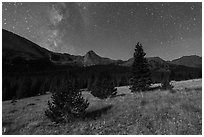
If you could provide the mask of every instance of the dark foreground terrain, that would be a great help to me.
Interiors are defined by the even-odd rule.
[[[50,98],[50,94],[17,100],[17,102],[12,104],[11,100],[7,101],[3,101],[2,106],[3,106],[2,115],[2,133],[5,134],[134,134],[132,135],[142,134],[202,134],[202,79],[195,79],[193,80],[175,82],[171,82],[174,86],[174,90],[170,91],[162,91],[159,89],[141,94],[141,93],[132,94],[127,86],[123,87],[118,87],[118,96],[104,100],[100,100],[94,97],[88,92],[84,91],[83,96],[89,100],[90,105],[84,118],[72,123],[70,123],[63,125],[56,125],[50,122],[44,115],[44,111],[47,106],[47,102]],[[158,86],[158,83],[153,86]]]

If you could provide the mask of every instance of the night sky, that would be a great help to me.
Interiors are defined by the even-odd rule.
[[[76,55],[83,55],[90,50],[94,50],[98,55],[115,59],[121,59],[126,60],[133,56],[134,48],[137,41],[141,42],[148,57],[153,56],[158,56],[166,60],[171,60],[186,55],[202,55],[202,3],[142,3],[137,2],[133,3],[2,3],[2,27],[7,30],[11,31],[32,41],[43,47],[56,52],[65,52]]]

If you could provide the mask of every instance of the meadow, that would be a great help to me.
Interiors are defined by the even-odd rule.
[[[202,79],[192,79],[194,80],[180,81],[172,81],[171,84],[175,87],[171,90],[162,90],[157,87],[161,84],[153,84],[154,90],[141,93],[131,93],[128,86],[117,87],[118,94],[115,97],[102,100],[92,96],[89,91],[83,91],[84,98],[88,99],[90,104],[83,118],[78,119],[73,122],[65,124],[53,124],[44,114],[44,112],[47,107],[47,101],[50,100],[51,93],[44,95],[21,99],[14,103],[11,103],[11,100],[5,101],[2,102],[2,134],[66,134],[79,135],[83,134],[88,135],[127,135],[143,135],[141,134],[150,135],[184,135],[188,134],[193,135],[202,134]]]

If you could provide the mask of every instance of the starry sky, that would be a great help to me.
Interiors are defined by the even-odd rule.
[[[144,3],[138,2],[103,3],[97,2],[77,3],[38,3],[2,2],[2,27],[7,30],[11,31],[32,41],[43,47],[56,52],[67,53],[77,55],[83,55],[90,50],[95,51],[98,55],[114,59],[119,59],[126,60],[132,57],[133,55],[135,44],[139,41],[143,44],[143,48],[147,54],[147,57],[158,56],[166,60],[171,60],[186,55],[197,55],[202,56],[202,3],[174,3],[170,2],[162,3],[154,2],[152,3],[148,2]]]

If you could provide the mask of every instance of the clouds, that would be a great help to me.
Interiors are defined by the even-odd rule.
[[[50,36],[47,39],[47,43],[46,41],[47,46],[50,45],[50,48],[55,51],[60,52],[68,52],[69,48],[73,51],[74,47],[81,46],[86,38],[85,39],[86,33],[86,29],[89,22],[89,21],[86,16],[88,15],[83,13],[85,12],[82,12],[83,6],[77,3],[52,3],[48,9],[48,13],[49,23],[48,27]]]
[[[35,21],[42,22],[40,21],[44,20],[46,21],[37,28],[36,27],[37,40],[36,40],[39,45],[53,51],[58,52],[67,52],[71,54],[75,54],[76,49],[80,48],[85,45],[84,44],[86,40],[88,31],[86,30],[88,29],[91,22],[91,18],[89,16],[89,3],[43,3],[44,7],[40,9],[41,13]],[[35,12],[37,11],[33,11],[31,12]]]
[[[44,36],[44,37],[41,43],[42,43],[44,47],[49,47],[47,48],[56,52],[69,52],[69,48],[73,50],[72,44],[69,44],[71,43],[67,41],[70,41],[69,36],[67,36],[67,32],[70,30],[71,26],[69,22],[69,16],[70,18],[69,10],[66,5],[65,3],[51,3],[48,8],[47,13],[47,17],[49,21],[46,28],[48,30],[44,30],[42,31],[46,31],[46,36]]]
[[[48,23],[39,31],[43,32],[43,36],[42,35],[39,37],[43,37],[41,40],[40,42],[42,46],[56,52],[66,52],[70,53],[71,50],[72,54],[76,54],[72,52],[74,52],[76,47],[82,46],[85,38],[85,30],[87,26],[88,22],[85,15],[82,11],[83,6],[79,5],[77,4],[79,3],[50,3],[47,9],[46,18],[48,19]]]
[[[55,26],[62,21],[63,17],[63,14],[59,13],[61,12],[53,6],[52,7],[49,11],[49,18],[51,23]]]

